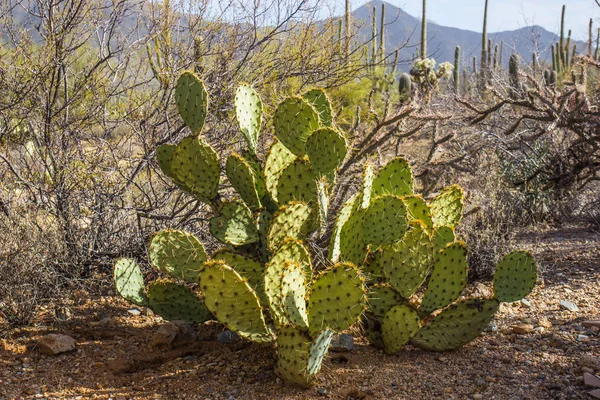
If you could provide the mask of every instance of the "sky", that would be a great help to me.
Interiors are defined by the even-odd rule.
[[[488,11],[488,31],[493,32],[517,29],[528,25],[539,25],[552,32],[558,33],[560,29],[560,18],[562,5],[567,3],[567,9],[565,21],[566,29],[572,29],[574,38],[581,40],[587,40],[589,19],[594,17],[594,41],[597,30],[600,25],[600,9],[594,0],[489,0]],[[441,25],[482,32],[484,0],[427,0],[427,19]],[[420,17],[422,9],[422,0],[385,0],[391,4],[401,8],[412,16]],[[352,8],[357,8],[369,1],[361,0],[351,0]]]

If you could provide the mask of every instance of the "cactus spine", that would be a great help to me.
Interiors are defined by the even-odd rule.
[[[456,94],[460,94],[460,64],[461,50],[460,46],[456,46],[455,52],[454,65],[454,69],[453,73],[454,79],[454,89]]]
[[[427,27],[426,4],[426,0],[422,0],[422,12],[421,35],[421,50],[420,55],[421,59],[426,59],[427,57]]]

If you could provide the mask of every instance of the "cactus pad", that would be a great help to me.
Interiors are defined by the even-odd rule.
[[[433,232],[433,238],[436,248],[436,252],[444,248],[449,244],[455,241],[455,233],[453,228],[448,226],[440,226],[435,228]]]
[[[422,197],[421,195],[416,195],[412,196],[407,196],[403,198],[408,212],[409,218],[413,220],[418,220],[422,222],[427,229],[433,229],[433,221],[431,215],[431,211],[429,206]]]
[[[316,201],[318,195],[317,186],[318,177],[313,171],[309,162],[301,159],[297,159],[283,170],[277,185],[277,198],[280,204],[284,204],[293,201],[302,201],[307,203]]]
[[[402,301],[402,297],[388,284],[377,284],[369,288],[368,301],[368,312],[379,318],[383,318],[388,311]]]
[[[175,177],[171,170],[171,164],[176,147],[176,145],[172,144],[163,144],[158,146],[156,150],[156,158],[158,163],[161,170],[164,174],[172,179]]]
[[[315,173],[319,175],[326,175],[337,170],[346,156],[347,148],[346,140],[342,134],[333,128],[324,128],[316,130],[311,136],[306,144],[306,152]]]
[[[301,98],[296,97],[292,97],[284,100],[278,105],[273,117],[273,122],[275,134],[282,144],[293,153],[298,156],[303,156],[306,152],[306,143],[308,138],[315,130],[319,128],[319,117],[317,111],[307,102]]]
[[[187,71],[178,77],[175,93],[175,99],[179,113],[187,126],[189,127],[193,134],[198,134],[203,128],[207,113],[208,101],[208,96],[203,83],[193,72]]]
[[[250,209],[254,210],[260,208],[261,204],[259,195],[257,191],[257,185],[254,171],[248,162],[245,161],[239,154],[232,153],[227,160],[226,165],[226,174],[230,182]]]
[[[372,201],[365,214],[364,229],[364,234],[365,242],[375,246],[386,245],[393,243],[401,239],[405,232],[407,227],[407,214],[406,207],[401,198],[391,195],[384,195],[378,197]]]
[[[485,299],[471,299],[456,303],[444,310],[436,316],[416,334],[411,343],[426,350],[433,351],[444,351],[453,350],[461,347],[479,336],[482,331],[488,326],[499,306],[498,300],[493,299],[489,300]]]
[[[308,319],[306,311],[306,283],[310,278],[310,274],[307,278],[305,268],[301,264],[291,261],[286,261],[281,269],[280,278],[280,292],[282,308],[287,320],[297,327],[308,328]]]
[[[378,254],[376,259],[378,263],[383,269],[384,274],[388,277],[389,282],[398,293],[405,298],[410,297],[423,283],[426,279],[433,266],[434,256],[434,245],[429,235],[422,224],[417,221],[412,221],[411,227],[402,240],[383,250],[383,252]]]
[[[395,353],[401,350],[419,330],[420,326],[420,319],[416,311],[406,305],[396,305],[387,312],[382,322],[382,336],[386,353],[391,354]]]
[[[236,115],[239,128],[246,140],[251,153],[256,154],[262,119],[262,102],[259,96],[253,88],[247,84],[241,84],[236,91],[234,102]]]
[[[466,284],[467,273],[468,269],[467,258],[467,250],[466,245],[462,242],[456,242],[449,245],[438,253],[434,264],[434,268],[419,310],[421,315],[426,315],[438,309],[444,308],[449,304],[458,299]]]
[[[182,320],[193,323],[201,323],[212,318],[211,312],[207,308],[204,303],[193,291],[186,287],[168,280],[159,280],[150,284],[147,291],[148,293],[149,307],[157,314],[166,320]]]
[[[435,226],[448,226],[454,228],[460,221],[462,217],[464,193],[461,187],[457,185],[452,185],[445,188],[434,198],[430,204],[432,217]]]
[[[266,325],[257,294],[251,289],[246,280],[232,268],[228,266],[222,261],[212,261],[206,263],[200,274],[200,284],[206,305],[217,318],[231,330],[237,333],[242,337],[258,342],[268,342],[272,340],[271,334]]]
[[[267,242],[269,250],[274,251],[285,242],[285,239],[289,238],[303,240],[314,228],[314,217],[312,209],[306,203],[296,202],[291,202],[285,206],[281,207],[275,215],[267,233]]]
[[[311,385],[316,377],[315,375],[308,374],[307,368],[312,342],[310,337],[305,331],[289,326],[287,327],[282,327],[278,330],[277,341],[277,363],[275,367],[275,373],[282,379],[287,382],[293,383],[302,387],[307,387]]]
[[[249,285],[257,294],[262,301],[264,298],[264,278],[263,280],[264,267],[258,262],[250,258],[227,249],[223,249],[214,253],[212,257],[213,260],[221,260],[227,265],[231,267],[243,277],[247,279]]]
[[[219,215],[211,219],[209,223],[210,232],[215,238],[224,243],[238,246],[257,242],[259,240],[258,227],[249,208],[244,203],[237,201],[230,201],[222,204]]]
[[[333,114],[331,104],[327,95],[325,91],[321,89],[313,89],[303,94],[303,99],[307,101],[317,112],[319,117],[319,121],[322,126],[328,127],[332,126],[333,122]]]
[[[494,277],[494,284],[495,298],[502,302],[512,302],[517,301],[525,297],[531,292],[535,285],[537,278],[537,267],[534,258],[530,253],[523,251],[516,251],[507,255],[498,263]]]
[[[336,221],[333,232],[331,238],[328,255],[329,260],[333,262],[338,262],[340,254],[340,250],[341,232],[343,227],[350,217],[358,197],[358,195],[354,195],[348,200],[343,204],[340,210],[337,215]]]
[[[182,231],[167,229],[159,232],[152,238],[148,251],[151,264],[157,269],[167,273],[177,279],[182,279],[189,282],[197,282],[199,272],[207,258],[203,244],[193,235]]]
[[[325,329],[329,329],[336,332],[340,332],[352,325],[358,318],[364,310],[366,303],[366,290],[363,278],[358,269],[351,264],[341,263],[325,269],[314,281],[309,301],[309,332],[313,335]]]
[[[113,275],[116,288],[119,294],[125,299],[136,305],[142,306],[147,304],[147,296],[146,298],[143,276],[137,263],[131,259],[122,258],[116,261],[113,272]]]
[[[275,202],[278,201],[277,192],[277,186],[281,175],[286,168],[295,161],[297,157],[291,152],[279,141],[275,140],[266,157],[264,167],[265,185],[267,190]]]
[[[219,158],[212,148],[201,140],[190,136],[185,138],[176,146],[170,168],[175,178],[175,182],[180,182],[194,194],[204,201],[212,199],[216,196],[219,182],[220,172]]]
[[[340,235],[339,249],[340,254],[339,258],[341,261],[348,262],[358,265],[362,265],[367,255],[367,245],[365,241],[365,232],[363,228],[364,226],[366,210],[360,209],[351,213],[348,219],[344,224],[341,230]]]
[[[401,157],[398,157],[387,163],[377,174],[373,183],[373,192],[372,196],[374,197],[386,194],[390,194],[402,197],[403,196],[408,196],[413,194],[413,178],[410,166],[407,160]]]
[[[316,336],[312,342],[309,352],[309,356],[308,360],[307,369],[308,374],[312,376],[316,376],[320,370],[323,360],[329,349],[331,342],[333,338],[334,332],[326,330],[321,332]]]

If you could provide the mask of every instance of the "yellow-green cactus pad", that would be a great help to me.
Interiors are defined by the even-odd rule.
[[[113,276],[116,288],[119,294],[125,299],[134,304],[142,306],[147,304],[147,296],[146,298],[143,276],[139,266],[133,259],[121,258],[116,263],[114,267]]]
[[[276,342],[277,344],[277,363],[275,367],[275,372],[277,376],[286,382],[298,385],[302,387],[307,387],[311,386],[317,376],[308,373],[308,362],[312,341],[308,333],[291,326],[286,327],[281,327],[278,331]]]
[[[174,180],[174,175],[171,170],[171,164],[176,147],[176,145],[172,144],[163,144],[158,146],[156,150],[156,158],[158,163],[161,170],[164,174]]]
[[[159,280],[150,284],[147,291],[148,295],[149,307],[157,314],[166,320],[182,320],[193,323],[201,323],[208,320],[212,317],[211,313],[204,303],[193,291],[186,287],[168,280]]]
[[[318,195],[317,185],[318,177],[313,171],[310,163],[305,160],[297,159],[285,168],[280,176],[277,186],[277,199],[280,204],[284,204],[293,201],[302,201],[307,203],[316,202]]]
[[[426,202],[421,195],[415,195],[413,196],[409,196],[403,197],[403,199],[407,208],[409,218],[412,220],[418,220],[422,222],[428,230],[433,229],[433,221],[431,215],[431,211],[429,206]]]
[[[516,251],[507,255],[498,263],[494,277],[494,284],[495,298],[502,302],[512,302],[517,301],[527,296],[534,288],[537,278],[537,266],[533,257],[530,253],[523,251]]]
[[[384,274],[388,279],[388,281],[399,294],[405,298],[409,298],[423,284],[430,272],[433,266],[435,251],[434,245],[430,236],[423,225],[418,221],[412,221],[411,227],[402,240],[386,248],[376,256],[376,261],[383,269]]]
[[[468,268],[467,259],[467,250],[466,245],[462,242],[456,242],[449,245],[438,253],[434,265],[433,271],[420,307],[420,311],[421,315],[426,315],[438,309],[444,308],[449,304],[458,299],[466,284]]]
[[[185,138],[176,146],[170,168],[177,182],[181,182],[185,187],[189,188],[190,192],[202,199],[212,199],[217,195],[220,173],[220,168],[219,159],[216,153],[210,146],[199,139],[190,136]]]
[[[316,376],[320,370],[322,362],[328,351],[333,338],[334,332],[327,330],[320,332],[313,340],[309,352],[309,356],[308,360],[307,369],[308,374],[312,376]]]
[[[457,185],[452,185],[445,188],[431,201],[430,205],[433,222],[435,226],[448,226],[453,228],[456,227],[462,218],[464,193],[461,187]]]
[[[348,219],[343,226],[340,233],[340,253],[339,260],[352,263],[356,265],[362,265],[364,262],[368,253],[367,244],[365,240],[365,232],[364,228],[365,224],[365,218],[366,210],[358,209],[359,210],[352,211]]]
[[[372,196],[375,197],[386,194],[396,195],[401,197],[408,196],[413,194],[413,178],[410,166],[407,160],[401,157],[398,157],[387,163],[377,174],[373,183],[373,192]]]
[[[314,228],[314,215],[312,209],[307,204],[300,202],[291,202],[286,205],[279,208],[279,211],[275,214],[267,233],[267,241],[268,247],[271,251],[275,251],[281,245],[289,238],[303,240]]]
[[[337,170],[346,156],[347,150],[347,144],[346,140],[342,134],[333,128],[322,128],[317,130],[310,136],[310,140],[306,143],[306,152],[315,173],[322,176],[326,175]]]
[[[212,218],[209,223],[210,232],[215,238],[224,243],[239,246],[257,242],[259,239],[258,228],[251,211],[243,202],[236,201],[222,203],[218,216]]]
[[[243,277],[247,279],[249,285],[258,295],[261,301],[265,301],[264,290],[264,268],[262,264],[246,256],[239,254],[227,249],[221,249],[213,254],[212,259],[215,260],[221,260],[227,265],[231,267]]]
[[[420,326],[420,319],[416,311],[406,305],[396,305],[387,312],[382,322],[382,336],[386,353],[391,354],[395,353],[401,350],[419,330]]]
[[[208,96],[203,83],[193,72],[187,71],[180,75],[177,81],[175,92],[175,99],[178,110],[184,122],[194,134],[199,134],[204,125],[207,113],[208,101]]]
[[[343,204],[340,210],[337,215],[336,221],[332,235],[328,253],[328,257],[330,261],[335,262],[339,261],[340,253],[341,232],[343,227],[350,217],[353,209],[358,198],[356,194],[353,196]]]
[[[254,171],[250,165],[239,154],[232,153],[227,160],[226,165],[226,174],[230,182],[244,201],[251,209],[255,210],[261,207],[261,203],[257,189],[257,185]]]
[[[388,284],[376,284],[369,288],[368,299],[368,312],[379,318],[383,318],[388,311],[393,307],[397,305],[402,301],[402,297]]]
[[[237,88],[234,101],[236,116],[239,128],[243,134],[248,144],[250,150],[252,154],[256,154],[262,120],[262,102],[256,91],[249,85],[244,83]]]
[[[489,324],[493,318],[499,306],[499,302],[494,299],[470,299],[455,303],[437,315],[414,336],[411,343],[419,347],[429,351],[447,351],[459,348],[478,337],[481,333]]]
[[[204,246],[194,235],[178,230],[167,229],[161,231],[154,235],[148,248],[149,258],[152,265],[159,270],[167,273],[177,279],[182,279],[189,282],[197,282],[199,272],[207,258],[206,252]]]
[[[365,242],[374,246],[387,245],[391,244],[399,240],[404,236],[407,226],[407,212],[406,207],[401,198],[393,195],[383,195],[372,200],[370,205],[365,214],[364,227],[364,236]]]
[[[265,185],[266,189],[274,201],[278,202],[277,187],[281,175],[286,168],[295,161],[297,157],[285,147],[282,143],[277,140],[275,140],[268,153],[265,160],[264,169]]]
[[[260,199],[266,196],[268,192],[267,191],[265,185],[264,178],[261,167],[260,160],[256,156],[252,154],[248,151],[243,151],[241,157],[249,164],[253,171],[256,185],[256,190]]]
[[[265,323],[264,317],[257,294],[249,285],[246,279],[221,260],[206,263],[200,274],[200,286],[205,299],[205,304],[218,320],[227,326],[227,328],[237,333],[242,337],[258,342],[268,342],[272,340],[271,334]]]
[[[303,99],[307,101],[317,112],[319,117],[319,121],[322,126],[329,127],[333,125],[333,113],[330,101],[325,91],[321,89],[313,89],[303,94]]]
[[[274,132],[281,143],[289,150],[297,156],[302,156],[306,154],[306,143],[308,138],[315,130],[319,128],[319,117],[317,111],[307,102],[301,98],[297,97],[291,97],[284,100],[278,105],[273,117]]]
[[[305,268],[301,264],[291,261],[285,261],[281,269],[280,278],[280,292],[282,308],[287,320],[293,325],[297,327],[308,328],[308,319],[306,311],[306,297],[307,293],[306,286],[307,282],[310,278],[310,276],[307,277]]]
[[[436,252],[444,248],[449,244],[456,240],[454,228],[447,226],[439,226],[434,229],[433,234],[433,238],[436,248]]]
[[[309,301],[309,332],[313,336],[317,333],[326,329],[336,332],[341,332],[356,322],[365,308],[367,299],[364,280],[359,271],[354,265],[346,263],[339,263],[324,270],[314,281]]]

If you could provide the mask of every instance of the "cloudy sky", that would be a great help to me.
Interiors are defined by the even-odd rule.
[[[600,7],[592,0],[489,0],[488,25],[488,30],[492,32],[514,29],[533,24],[540,25],[552,32],[558,32],[560,28],[560,17],[562,5],[567,3],[566,27],[573,30],[573,36],[581,40],[587,40],[589,19],[594,18],[595,28],[600,27]],[[483,14],[484,0],[427,0],[427,14],[428,19],[442,25],[477,31],[481,31]],[[390,4],[397,6],[416,17],[421,15],[422,0],[387,0]],[[353,8],[369,2],[364,0],[351,0]]]

